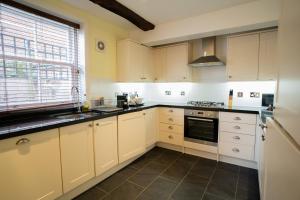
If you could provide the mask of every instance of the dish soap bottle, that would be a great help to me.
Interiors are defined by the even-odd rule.
[[[88,112],[89,110],[89,105],[87,101],[85,101],[82,107],[82,112]]]
[[[231,108],[232,106],[233,101],[232,103],[233,100],[233,91],[232,88],[229,92],[228,106],[229,107]]]

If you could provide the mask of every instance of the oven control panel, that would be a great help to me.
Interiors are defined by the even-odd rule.
[[[201,110],[197,110],[185,109],[184,111],[184,115],[187,116],[199,117],[212,118],[218,118],[219,116],[219,112],[217,111],[213,111]]]

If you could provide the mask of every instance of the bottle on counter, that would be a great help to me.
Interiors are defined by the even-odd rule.
[[[228,107],[232,107],[233,99],[233,91],[232,88],[229,92],[228,106]]]

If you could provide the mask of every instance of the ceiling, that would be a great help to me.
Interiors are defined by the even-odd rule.
[[[250,2],[256,0],[117,0],[121,3],[155,25],[160,24],[171,21],[182,19],[199,15],[209,12],[215,11],[226,8],[245,3]],[[127,29],[132,29],[136,27],[128,21],[93,3],[88,0],[63,0],[66,2],[76,7],[78,7],[117,25]]]

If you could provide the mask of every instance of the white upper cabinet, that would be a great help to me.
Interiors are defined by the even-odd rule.
[[[143,112],[132,112],[134,113],[130,113],[118,116],[118,149],[119,161],[120,163],[130,159],[138,155],[143,153],[145,150],[145,143],[146,139],[145,128],[145,118],[143,114]]]
[[[259,34],[255,33],[256,34],[251,34],[238,36],[228,37],[227,56],[227,62],[226,66],[227,70],[227,80],[233,80],[237,81],[242,80],[257,80],[258,70],[258,66],[259,44]]]
[[[227,48],[227,63],[226,67],[227,71],[227,79],[231,81],[237,81],[266,80],[277,80],[277,66],[276,62],[277,42],[277,30],[270,31],[260,32],[228,37]]]
[[[127,39],[123,40],[117,42],[117,77],[118,81],[123,82],[150,82],[154,80],[153,54],[152,48],[147,47],[133,41]]]
[[[269,31],[271,32],[266,32],[260,33],[260,37],[259,58],[259,72],[258,79],[261,80],[276,80],[278,71],[276,60],[277,56],[277,31]]]
[[[187,43],[181,43],[175,45],[163,47],[158,48],[154,49],[154,61],[156,73],[156,78],[158,82],[180,82],[191,81],[191,67],[188,66],[189,58],[189,44]]]
[[[19,200],[17,199],[28,200],[38,199],[43,200],[50,200],[55,199],[62,194],[61,165],[60,164],[59,137],[58,129],[45,131],[13,138],[0,141],[0,174],[1,178],[0,189],[0,199],[7,200]]]
[[[111,118],[107,118],[94,121],[94,144],[95,162],[95,166],[96,176],[100,175],[118,164],[118,150],[117,133],[117,117],[109,117]]]
[[[95,176],[94,167],[94,162],[93,139],[93,129],[92,122],[86,122],[78,124],[64,127],[60,128],[60,136],[61,158],[62,171],[63,185],[63,189],[65,193],[71,190]]]

